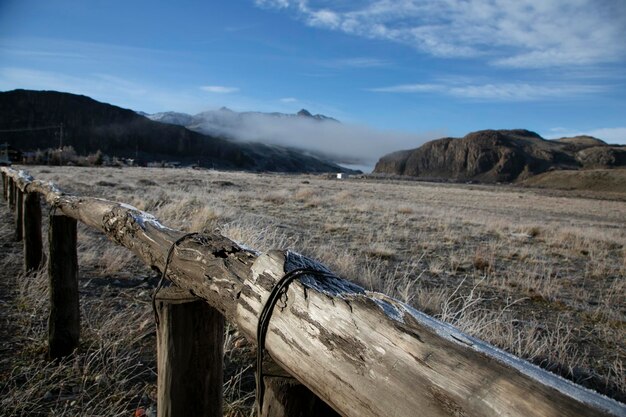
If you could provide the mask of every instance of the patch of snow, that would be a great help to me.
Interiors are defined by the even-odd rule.
[[[50,181],[42,183],[45,184],[53,193],[58,194],[63,194],[63,193],[56,185],[56,184],[51,181]]]
[[[26,182],[30,182],[34,180],[34,179],[28,172],[23,170],[19,170],[17,175],[18,175],[19,178]]]
[[[132,211],[132,215],[134,220],[139,224],[141,228],[145,230],[145,224],[148,223],[157,228],[163,230],[175,230],[163,225],[155,216],[151,214],[141,210],[129,204],[125,203],[116,203],[121,207]]]

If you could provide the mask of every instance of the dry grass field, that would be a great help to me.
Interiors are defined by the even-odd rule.
[[[586,196],[601,198],[610,198],[626,201],[626,169],[591,169],[589,170],[561,170],[549,171],[542,174],[531,177],[521,182],[525,186],[539,188],[569,190],[575,190]]]
[[[55,181],[64,191],[125,202],[156,215],[165,225],[187,231],[214,230],[255,249],[289,248],[321,260],[341,276],[393,296],[523,358],[623,402],[626,395],[626,201],[582,198],[562,192],[555,196],[539,189],[358,179],[332,180],[322,176],[265,174],[188,170],[49,167],[26,167],[35,178]],[[40,358],[45,350],[46,274],[15,279],[17,288],[11,296],[17,309],[7,322],[17,323],[11,349],[20,353],[11,361],[3,359],[0,378],[1,408],[6,415],[130,415],[139,407],[149,408],[154,400],[154,326],[149,301],[155,274],[139,264],[125,248],[116,247],[96,232],[79,227],[79,255],[83,332],[81,352],[61,365],[48,364]],[[229,328],[226,343],[227,360],[226,411],[229,416],[250,415],[253,384],[250,376],[249,347]],[[6,242],[3,250],[2,275],[16,275],[19,268],[19,248]],[[10,217],[4,207],[0,232],[5,241],[12,229],[5,224]]]

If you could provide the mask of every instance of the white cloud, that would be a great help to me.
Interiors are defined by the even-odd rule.
[[[608,143],[626,145],[626,127],[599,128],[586,130],[579,130],[557,127],[549,130],[549,132],[544,134],[543,136],[550,139],[555,139],[563,137],[570,137],[583,135],[592,136],[603,140]]]
[[[338,27],[341,22],[341,18],[338,14],[326,9],[315,11],[310,11],[308,18],[308,23],[313,26],[325,27],[334,29]]]
[[[445,86],[438,84],[402,84],[398,85],[385,87],[373,88],[369,91],[379,92],[396,93],[413,93],[436,92],[441,92],[445,91]]]
[[[407,84],[375,88],[370,89],[370,91],[388,93],[437,93],[457,97],[477,100],[496,101],[535,101],[556,98],[580,96],[597,93],[604,91],[604,87],[593,85],[581,85],[557,84],[553,85],[521,83],[484,83],[478,84],[451,82],[452,83],[420,84]]]
[[[258,6],[263,7],[284,8],[289,7],[290,3],[290,0],[254,0],[255,4]]]
[[[201,90],[212,93],[223,94],[227,94],[237,92],[238,92],[240,88],[232,87],[214,85],[212,86],[204,86],[200,87]]]
[[[382,39],[408,44],[428,54],[443,57],[482,57],[495,66],[526,68],[583,65],[622,61],[626,55],[626,25],[623,20],[626,15],[626,2],[603,0],[446,0],[376,0],[354,3],[307,0],[255,0],[257,6],[281,9],[291,9],[309,25],[369,38]]]
[[[285,103],[293,103],[298,102],[298,99],[291,97],[280,98],[280,102]]]
[[[320,65],[325,67],[332,68],[372,68],[383,67],[391,65],[390,61],[369,57],[354,57],[348,58],[331,59],[319,62]]]

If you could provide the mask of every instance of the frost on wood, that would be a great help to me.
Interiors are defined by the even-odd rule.
[[[147,222],[153,226],[160,229],[173,231],[174,230],[161,224],[159,220],[153,215],[144,211],[140,210],[132,205],[124,203],[118,203],[120,207],[124,208],[130,211],[135,221],[144,229]]]
[[[332,275],[321,279],[314,276],[305,274],[300,278],[300,282],[307,288],[313,289],[319,292],[334,297],[342,298],[342,294],[365,294],[365,290],[358,285],[344,279],[337,277],[332,277],[333,273],[323,264],[292,251],[287,251],[285,261],[284,272],[288,273],[294,270],[304,268],[321,271]]]
[[[24,170],[20,170],[17,175],[18,177],[18,178],[27,183],[33,181],[34,178],[25,171]]]
[[[545,385],[554,387],[559,391],[573,400],[580,401],[589,405],[600,408],[613,415],[624,416],[626,409],[623,405],[593,391],[576,384],[555,374],[548,372],[533,364],[501,350],[483,341],[466,334],[449,324],[440,321],[399,301],[380,293],[367,292],[384,311],[389,318],[404,323],[407,316],[424,326],[434,330],[436,334],[449,341],[469,348]]]
[[[345,415],[380,416],[393,409],[396,416],[411,416],[418,408],[427,416],[496,416],[500,415],[551,416],[624,415],[624,407],[616,402],[596,394],[492,347],[383,294],[365,291],[360,287],[339,278],[330,280],[306,277],[292,283],[277,305],[269,326],[266,346],[273,359],[319,396]],[[245,297],[246,307],[239,310],[244,323],[253,321],[274,283],[287,272],[297,268],[311,268],[328,272],[325,266],[292,252],[281,253],[273,252],[261,256],[253,266],[253,278],[257,290]]]

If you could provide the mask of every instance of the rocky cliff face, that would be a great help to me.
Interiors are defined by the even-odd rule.
[[[58,147],[60,142],[57,129],[30,131],[24,129],[63,124],[63,146],[71,145],[80,154],[92,153],[99,150],[111,156],[130,157],[146,162],[154,160],[178,161],[184,163],[198,163],[202,166],[223,169],[235,169],[261,171],[302,172],[349,172],[335,164],[290,148],[256,143],[238,143],[214,136],[192,131],[185,127],[153,121],[133,111],[108,104],[98,102],[86,96],[50,91],[15,90],[0,93],[0,128],[5,129],[21,129],[22,131],[3,134],[2,140],[23,151]]]
[[[460,139],[444,138],[429,142],[416,149],[397,152],[382,157],[376,165],[374,172],[379,173],[410,176],[435,179],[447,179],[463,181],[470,180],[485,182],[509,182],[525,179],[537,174],[555,169],[575,169],[597,167],[614,167],[626,165],[625,156],[626,148],[612,147],[595,138],[587,138],[579,140],[567,140],[567,138],[558,141],[544,140],[537,133],[521,130],[487,130],[471,133]]]
[[[626,167],[626,147],[599,146],[595,146],[580,150],[576,154],[576,158],[583,168],[605,168]]]

